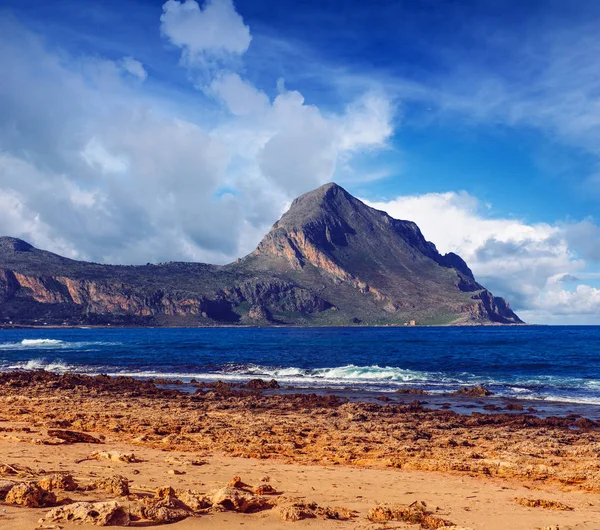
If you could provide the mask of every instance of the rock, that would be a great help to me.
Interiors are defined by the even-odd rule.
[[[53,506],[56,502],[56,497],[53,493],[43,489],[35,483],[20,483],[11,488],[6,495],[5,500],[6,503],[16,505],[35,508]]]
[[[170,486],[162,486],[158,488],[157,488],[155,492],[154,499],[161,499],[174,496],[175,494],[175,490]]]
[[[3,501],[8,493],[17,483],[18,482],[4,480],[0,480],[0,501]]]
[[[250,307],[248,314],[248,318],[252,320],[267,322],[271,321],[272,317],[270,311],[262,305],[258,304]]]
[[[194,490],[178,489],[176,490],[169,486],[161,486],[155,491],[154,500],[175,499],[181,502],[185,507],[187,509],[197,512],[204,510],[212,506],[212,503],[208,497],[199,492]]]
[[[145,518],[160,524],[170,524],[184,519],[192,515],[192,512],[184,505],[174,497],[169,496],[160,500],[154,500],[148,501],[143,513]]]
[[[323,519],[342,520],[349,520],[356,516],[355,512],[351,510],[345,508],[337,507],[322,507],[318,506],[314,511],[315,515],[319,518]]]
[[[169,469],[168,472],[169,475],[182,475],[186,474],[186,472],[175,469]]]
[[[88,434],[82,432],[65,430],[55,429],[48,429],[48,436],[58,438],[68,443],[83,443],[102,444],[103,442],[97,438]]]
[[[420,501],[416,501],[409,505],[388,505],[382,504],[370,509],[367,516],[370,521],[378,523],[385,523],[391,521],[400,521],[413,524],[419,524],[426,529],[438,529],[445,526],[450,527],[456,526],[451,522],[443,519],[435,515],[427,509],[426,503]]]
[[[239,476],[234,476],[232,480],[230,481],[229,486],[232,488],[241,488],[248,487],[248,485],[243,482]]]
[[[64,491],[75,491],[78,487],[78,485],[70,473],[61,473],[47,476],[37,482],[38,486],[47,491],[59,490]]]
[[[307,503],[298,499],[286,499],[279,502],[275,510],[280,518],[285,521],[295,522],[303,519],[316,517],[314,511],[317,506],[316,503]]]
[[[494,394],[482,385],[478,385],[471,387],[465,387],[458,390],[452,393],[452,395],[464,395],[474,397],[486,397]]]
[[[269,507],[272,505],[263,498],[237,488],[228,486],[212,492],[209,496],[213,508],[229,511],[233,511],[245,513],[258,511]]]
[[[535,508],[539,507],[548,509],[566,511],[571,511],[574,509],[572,507],[558,501],[549,500],[541,499],[531,499],[520,497],[514,499],[516,503],[527,507],[531,507]]]
[[[129,495],[129,483],[128,479],[120,475],[115,475],[108,478],[103,478],[95,481],[92,485],[92,489],[101,489],[113,495],[121,497]]]
[[[510,403],[505,406],[505,410],[514,411],[522,411],[524,410],[524,406],[522,404],[518,403]]]
[[[92,503],[88,502],[78,502],[55,508],[49,512],[39,520],[39,524],[69,522],[75,522],[100,526],[129,526],[130,522],[130,513],[116,501],[114,501]]]
[[[283,498],[278,501],[275,511],[282,520],[293,522],[308,518],[313,518],[317,517],[323,519],[348,520],[356,516],[354,512],[345,508],[335,507],[322,507],[313,502],[307,502],[301,499],[292,497],[290,498]]]
[[[144,517],[157,523],[164,524],[173,523],[191,516],[211,506],[211,502],[199,493],[189,490],[175,490],[169,486],[163,486],[156,490],[154,498],[145,500]]]
[[[89,459],[105,459],[117,462],[134,463],[139,463],[140,461],[136,458],[134,453],[122,453],[118,451],[96,451],[90,455]]]
[[[398,389],[394,392],[401,394],[410,394],[425,395],[430,394],[426,391],[421,389],[411,388],[400,388],[402,389]]]
[[[280,387],[279,383],[274,379],[269,380],[271,381],[266,381],[262,379],[251,379],[245,386],[250,389],[279,389]]]
[[[199,492],[192,490],[177,489],[174,496],[188,508],[195,512],[201,512],[211,507],[211,502],[206,496]]]
[[[269,484],[259,484],[259,485],[253,488],[253,493],[257,495],[271,495],[276,493],[276,490]]]

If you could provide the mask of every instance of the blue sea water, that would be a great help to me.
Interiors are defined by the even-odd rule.
[[[57,372],[70,371],[89,374],[127,375],[137,377],[161,377],[182,379],[242,381],[257,377],[277,379],[281,384],[304,388],[351,389],[355,391],[393,391],[403,387],[418,387],[433,393],[445,393],[466,385],[485,384],[498,396],[546,402],[550,401],[600,405],[600,327],[498,327],[317,328],[86,329],[0,329],[0,371],[41,369]]]

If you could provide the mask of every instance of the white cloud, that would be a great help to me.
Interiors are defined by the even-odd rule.
[[[195,85],[199,90],[223,104],[229,115],[211,134],[227,145],[235,164],[228,174],[228,184],[239,187],[243,182],[246,187],[251,180],[256,188],[273,187],[287,199],[333,179],[341,162],[345,164],[356,154],[363,150],[384,148],[391,133],[395,107],[383,92],[369,91],[350,103],[344,111],[339,113],[325,113],[320,107],[305,101],[304,95],[296,90],[287,90],[283,79],[277,79],[277,94],[273,100],[260,88],[233,71],[235,64],[217,61],[218,69],[211,62],[214,57],[206,57],[222,49],[242,56],[251,40],[248,29],[230,1],[218,3],[219,9],[227,10],[227,17],[213,14],[217,2],[207,2],[203,10],[194,2],[188,1],[184,4],[171,0],[164,5],[163,33],[190,53],[200,55],[201,60],[184,62],[191,77],[202,79]],[[210,44],[192,39],[189,35],[203,35],[208,24],[221,34],[240,37],[243,45],[229,47],[222,43]],[[174,32],[166,25],[168,13],[176,13],[186,27],[185,32]],[[228,25],[237,29],[226,32]]]
[[[121,65],[124,70],[141,81],[145,81],[148,75],[147,72],[141,62],[131,57],[124,57],[121,61]]]
[[[3,196],[13,198],[0,221],[0,234],[21,237],[43,248],[95,261],[135,263],[179,259],[224,262],[237,258],[240,237],[245,227],[243,197],[219,196],[215,193],[224,182],[229,156],[227,148],[200,126],[175,115],[163,101],[144,94],[144,85],[125,82],[121,63],[48,50],[36,36],[0,17],[0,62],[11,75],[0,87],[0,189]],[[269,224],[256,220],[265,229]],[[229,227],[224,234],[221,226]]]
[[[127,171],[128,165],[126,161],[109,153],[103,145],[94,137],[92,137],[81,152],[81,156],[90,167],[99,169],[102,173],[123,173]]]
[[[233,154],[245,160],[244,179],[249,177],[249,167],[258,179],[285,191],[288,199],[335,178],[341,163],[345,164],[353,156],[363,150],[387,148],[387,140],[392,131],[394,107],[383,95],[368,93],[349,105],[341,114],[325,114],[319,107],[307,103],[299,91],[282,89],[271,103],[266,94],[234,74],[227,74],[211,86],[211,93],[226,104],[230,112],[240,119],[232,119],[212,133],[227,143]],[[370,113],[369,108],[378,111]]]
[[[142,79],[145,68],[134,59],[111,61],[100,57],[72,56],[63,50],[54,50],[32,33],[0,16],[0,63],[12,75],[0,84],[0,191],[15,199],[0,221],[0,233],[21,237],[43,248],[99,262],[135,263],[176,259],[225,263],[252,250],[293,197],[333,178],[342,161],[346,167],[360,150],[383,147],[391,130],[393,107],[376,91],[360,97],[340,113],[329,113],[305,101],[299,92],[283,88],[273,100],[262,90],[231,70],[217,70],[198,61],[186,66],[207,75],[208,81],[197,94],[197,107],[178,106],[176,100],[159,96],[145,83],[131,83],[132,74]],[[211,20],[221,28],[220,38],[235,38],[222,27],[227,22],[234,28],[247,28],[228,2],[208,2],[202,9],[194,2],[179,3],[167,2],[163,19],[171,30],[181,23],[187,32],[201,31]],[[219,44],[219,40],[189,42],[181,46],[200,55],[243,52],[250,41],[249,33],[245,45]],[[191,16],[188,22],[170,15]]]
[[[395,110],[388,97],[381,93],[369,92],[347,107],[346,113],[341,123],[341,135],[340,143],[342,149],[349,150],[360,149],[366,146],[375,146],[382,147],[393,132],[392,121]]]
[[[598,290],[579,281],[594,278],[596,273],[585,272],[589,265],[584,259],[586,248],[572,244],[575,240],[572,234],[581,230],[582,223],[530,224],[520,220],[495,217],[474,197],[466,193],[449,192],[400,197],[386,202],[368,202],[371,206],[388,212],[392,217],[414,221],[419,225],[425,237],[435,243],[441,253],[455,252],[465,259],[479,281],[495,293],[506,297],[525,319],[533,323],[544,323],[570,315],[575,320],[581,315],[596,314],[596,320],[600,323],[600,307],[598,303]],[[595,229],[596,239],[585,240],[588,248],[600,243],[596,226],[587,219],[583,228],[587,234]],[[569,290],[564,281],[569,279],[578,284]]]
[[[237,116],[241,116],[265,112],[270,103],[268,96],[264,93],[249,83],[242,80],[238,74],[229,72],[225,72],[214,79],[209,86],[208,93],[223,101],[231,113]]]
[[[251,41],[250,30],[236,10],[231,0],[207,0],[201,8],[195,0],[168,0],[163,6],[163,13],[160,19],[161,23],[161,32],[166,37],[176,46],[182,49],[182,58],[189,64],[216,59],[221,59],[228,55],[242,55],[248,48]]]

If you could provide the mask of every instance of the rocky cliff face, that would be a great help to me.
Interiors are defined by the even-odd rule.
[[[433,244],[426,241],[415,223],[393,219],[383,212],[370,208],[335,184],[329,184],[296,199],[287,213],[277,222],[252,254],[224,267],[189,263],[173,263],[135,267],[103,265],[74,261],[35,248],[22,240],[0,237],[0,321],[27,324],[37,323],[171,325],[268,324],[336,325],[358,324],[400,324],[412,320],[422,324],[469,323],[519,323],[519,319],[503,299],[495,297],[476,282],[466,263],[456,254],[440,255]]]

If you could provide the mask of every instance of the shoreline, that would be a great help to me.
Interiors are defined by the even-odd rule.
[[[467,391],[443,392],[436,393],[409,386],[396,390],[382,390],[360,389],[340,386],[334,387],[325,385],[319,386],[305,386],[283,385],[275,389],[265,387],[263,391],[264,396],[277,395],[314,394],[318,396],[334,396],[349,402],[385,405],[411,405],[416,399],[422,407],[432,410],[449,410],[463,415],[475,413],[492,414],[527,414],[542,418],[550,416],[580,416],[600,422],[600,404],[581,402],[503,396],[492,393],[488,395],[477,395],[480,389],[488,390],[486,386],[462,387]],[[221,383],[229,386],[233,390],[237,389],[244,390],[252,379],[240,380],[203,379],[196,376],[197,383],[191,383],[180,379],[170,380],[157,377],[144,377],[130,376],[143,381],[155,382],[159,388],[173,389],[192,394],[201,388]]]
[[[348,402],[400,405],[409,405],[416,399],[422,406],[432,410],[449,410],[462,414],[480,413],[491,414],[507,413],[512,414],[529,414],[540,417],[557,416],[580,416],[600,422],[600,403],[569,399],[553,399],[515,395],[504,395],[491,390],[489,385],[470,385],[463,383],[456,385],[456,390],[449,391],[425,390],[426,385],[386,386],[384,382],[367,384],[361,389],[350,381],[336,384],[314,382],[304,385],[276,381],[276,388],[263,387],[264,395],[292,395],[297,394],[325,396],[334,396]],[[154,383],[158,387],[192,394],[200,388],[208,388],[214,384],[224,385],[233,390],[244,390],[248,382],[258,378],[262,380],[274,379],[270,376],[245,374],[231,378],[225,373],[183,375],[175,377],[171,373],[164,376],[157,374],[143,374],[111,372],[76,371],[70,369],[58,370],[41,368],[23,368],[0,371],[0,375],[4,373],[27,374],[38,372],[60,375],[77,375],[93,377],[100,376],[132,378],[138,381]]]
[[[388,524],[367,519],[369,511],[384,501],[405,504],[423,500],[436,514],[464,528],[530,530],[541,526],[592,530],[599,517],[600,469],[596,450],[600,444],[600,423],[573,416],[543,418],[521,413],[483,413],[459,414],[450,410],[431,410],[419,403],[419,394],[408,404],[345,401],[335,396],[308,394],[273,394],[268,391],[214,384],[192,394],[127,377],[88,376],[42,372],[0,373],[0,465],[32,468],[33,474],[18,480],[40,480],[51,472],[71,473],[80,482],[91,481],[94,476],[119,473],[130,481],[131,491],[127,499],[81,489],[63,494],[74,499],[115,500],[126,506],[150,503],[155,489],[167,485],[208,494],[212,487],[222,487],[236,474],[255,486],[265,472],[282,492],[280,504],[298,495],[323,507],[338,506],[358,513],[349,520],[322,519],[315,513],[297,522],[298,527],[333,528],[383,528]],[[246,528],[280,528],[287,523],[280,518],[281,507],[268,494],[263,496],[272,507],[250,514],[212,507],[206,512],[189,513],[173,526],[177,528],[219,528],[242,525]],[[3,503],[13,521],[11,528],[24,529],[49,509],[21,507]],[[98,450],[134,454],[152,465],[95,460],[76,463]],[[55,436],[62,431],[87,434],[103,444],[70,443]],[[0,481],[16,479],[4,468]],[[513,499],[524,497],[533,505],[524,507]],[[197,466],[184,462],[195,459],[208,462]],[[573,510],[549,509],[563,504]],[[418,528],[397,523],[396,528]]]
[[[304,325],[278,324],[260,326],[243,324],[222,324],[189,326],[167,325],[121,325],[117,324],[99,325],[87,324],[73,325],[59,325],[55,324],[43,325],[13,324],[14,325],[0,324],[0,330],[23,329],[143,329],[207,329],[220,328],[263,329],[336,329],[403,328],[413,329],[418,328],[462,328],[467,327],[471,328],[508,327],[561,327],[561,325],[535,324],[523,322],[519,323],[477,322],[478,323],[444,324],[417,324],[413,326],[402,324],[358,324],[336,325],[320,325],[308,326]],[[592,325],[573,325],[583,327]]]

